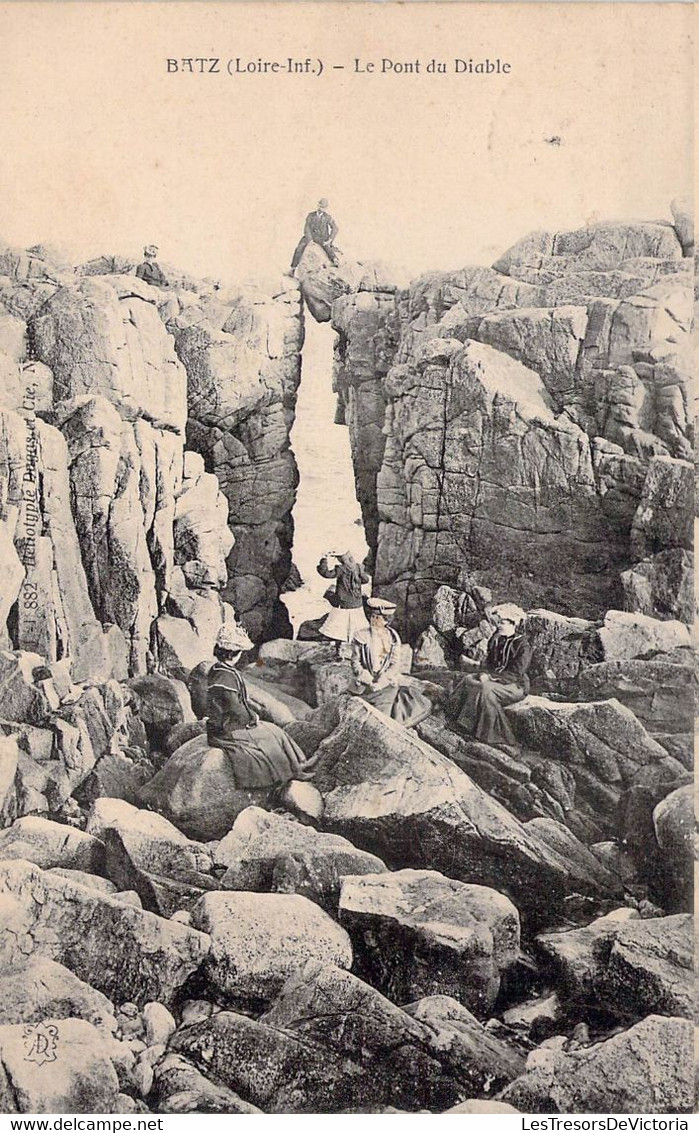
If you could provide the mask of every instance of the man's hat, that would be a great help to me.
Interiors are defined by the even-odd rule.
[[[322,209],[327,208],[329,203],[327,198],[321,198],[318,203],[318,208]]]
[[[158,246],[153,244],[149,244],[144,247],[143,252],[144,256],[153,256],[157,255],[158,251]]]
[[[216,639],[216,644],[220,649],[232,652],[241,652],[253,648],[253,643],[243,627],[233,622],[227,622],[221,628]]]
[[[374,612],[382,614],[386,617],[389,617],[395,613],[396,609],[396,604],[384,598],[374,596],[366,599],[366,606],[370,613]]]

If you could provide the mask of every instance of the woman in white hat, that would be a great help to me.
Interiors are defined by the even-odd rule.
[[[524,698],[529,691],[530,683],[527,673],[532,657],[531,649],[522,630],[523,610],[511,603],[503,603],[491,608],[488,613],[497,628],[488,641],[486,656],[479,673],[466,675],[457,685],[447,703],[446,711],[457,727],[481,742],[491,745],[516,746],[516,740],[504,709]]]
[[[432,710],[432,703],[420,690],[408,686],[405,676],[401,673],[401,641],[397,632],[388,624],[396,609],[395,603],[379,597],[373,597],[366,600],[366,607],[369,620],[369,627],[356,633],[353,646],[353,668],[355,679],[354,693],[405,727],[412,727],[428,716]]]
[[[210,746],[223,750],[229,756],[237,788],[242,789],[262,788],[310,778],[318,758],[309,759],[291,737],[275,724],[261,721],[252,704],[245,681],[236,668],[243,652],[254,647],[244,628],[227,622],[219,632],[214,650],[216,660],[208,675],[207,707],[208,711],[207,736]]]
[[[369,629],[363,606],[362,586],[370,581],[370,577],[350,552],[346,550],[344,554],[328,553],[320,561],[316,569],[323,578],[336,580],[332,600],[333,607],[319,628],[320,634],[338,642],[338,652],[342,643],[350,643],[360,629]]]

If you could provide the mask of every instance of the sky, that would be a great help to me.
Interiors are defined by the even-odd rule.
[[[76,260],[102,253],[138,256],[144,243],[156,242],[162,259],[197,274],[235,281],[274,274],[286,267],[307,211],[324,195],[340,228],[337,243],[351,257],[399,265],[408,275],[492,261],[521,236],[536,228],[573,228],[600,219],[670,218],[669,200],[692,192],[691,6],[678,4],[246,4],[13,2],[1,4],[0,238],[17,247],[45,241],[62,247]],[[284,60],[321,59],[324,74],[168,74],[167,58],[203,58]],[[455,74],[455,58],[509,61],[509,75]],[[421,63],[420,74],[381,72],[381,60]],[[431,58],[447,63],[445,75],[425,71]],[[354,60],[375,63],[376,72],[355,73]]]

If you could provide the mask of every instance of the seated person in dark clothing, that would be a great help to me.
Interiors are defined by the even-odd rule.
[[[214,652],[217,659],[208,674],[207,710],[207,737],[209,745],[223,751],[229,758],[232,775],[238,789],[261,788],[285,784],[292,780],[303,780],[311,777],[317,761],[315,756],[308,758],[292,738],[275,724],[261,721],[250,700],[250,695],[244,679],[235,669],[243,652],[254,645],[242,627],[228,623],[219,632]]]
[[[148,284],[162,288],[169,288],[169,283],[157,262],[158,247],[154,245],[148,245],[143,249],[144,260],[136,269],[136,276]]]
[[[337,267],[338,261],[338,253],[333,242],[338,231],[338,227],[332,216],[327,212],[328,200],[323,197],[319,202],[316,210],[307,215],[304,228],[304,233],[295,250],[291,263],[291,273],[297,267],[308,244],[315,243],[322,247],[331,263]]]
[[[521,612],[518,607],[504,603],[490,610],[500,624],[488,642],[486,656],[479,673],[469,674],[459,681],[446,704],[446,714],[459,729],[463,729],[470,736],[486,744],[516,746],[516,740],[504,710],[508,706],[524,698],[529,693],[529,680],[527,673],[532,657],[531,650],[522,631]]]

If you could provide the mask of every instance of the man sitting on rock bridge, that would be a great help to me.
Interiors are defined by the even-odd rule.
[[[309,213],[306,218],[303,235],[296,248],[291,261],[291,274],[300,262],[306,247],[311,243],[316,243],[322,247],[331,263],[336,267],[338,263],[338,252],[333,243],[339,227],[327,210],[329,201],[325,198],[321,198],[315,211]]]
[[[136,269],[136,276],[150,285],[162,288],[169,288],[169,283],[161,268],[157,262],[158,248],[156,245],[147,245],[143,250],[144,260]]]

